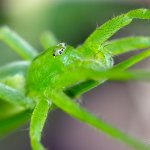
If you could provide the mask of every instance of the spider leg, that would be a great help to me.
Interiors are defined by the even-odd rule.
[[[51,105],[50,101],[44,98],[40,98],[38,101],[37,105],[35,107],[31,117],[30,130],[30,137],[31,143],[33,150],[44,150],[44,148],[40,142],[41,140],[41,133],[45,122],[47,117],[48,112],[52,105]]]
[[[131,67],[141,61],[149,57],[150,57],[150,49],[146,50],[138,54],[131,57],[126,60],[125,60],[122,62],[116,65],[111,69],[113,70],[122,70],[122,71],[127,69]]]
[[[131,67],[137,63],[150,56],[150,49],[147,50],[133,56],[122,62],[114,66],[110,71],[102,73],[100,72],[99,77],[99,79],[102,78],[102,74],[103,74],[103,80],[98,80],[99,81],[92,80],[88,80],[77,85],[72,86],[66,89],[66,93],[70,95],[68,96],[74,97],[78,96],[99,85],[109,78],[109,77],[113,79],[115,76],[112,74],[114,73],[116,74],[116,79],[118,75],[119,80],[123,79],[123,77],[125,80],[125,76],[128,78],[128,80],[131,78],[131,79],[136,78],[136,76],[133,75],[127,75],[128,74],[126,71],[126,75],[124,74],[124,78],[123,75],[121,72],[126,70],[127,69]],[[86,74],[85,78],[92,79],[92,76],[96,75],[93,70],[93,75],[91,72],[91,77]],[[76,76],[79,78],[79,77],[83,77],[81,78],[84,79],[84,77],[80,76],[79,73],[83,71],[83,69],[79,70],[79,71]],[[62,78],[66,78],[69,75],[75,76],[76,75],[72,73],[72,74],[65,75],[63,76],[62,74]],[[63,80],[60,76],[60,81],[68,81],[69,83],[69,80]],[[137,77],[138,79],[138,77],[142,79],[142,76],[139,74]],[[58,81],[59,83],[59,79],[54,80],[57,82]],[[116,73],[119,72],[121,73],[120,75]],[[148,75],[149,74],[145,74],[146,78]],[[105,79],[104,80],[104,75],[106,75]],[[73,81],[71,82],[75,84],[75,82]],[[61,86],[63,82],[61,82],[60,84]],[[129,76],[131,77],[129,79]],[[82,79],[78,80],[81,81],[81,80]],[[67,82],[64,83],[67,84]],[[69,85],[71,85],[70,82]],[[144,74],[143,77],[144,79]],[[76,68],[78,68],[77,66]],[[83,67],[84,69],[84,66]]]
[[[150,37],[142,36],[137,36],[135,37],[128,37],[112,40],[105,43],[104,42],[104,46],[108,51],[108,52],[112,54],[112,56],[114,56],[122,54],[127,52],[134,51],[140,49],[149,48],[150,46]]]
[[[83,69],[77,69],[76,71],[72,71],[72,74],[67,73],[69,72],[64,73],[61,77],[57,78],[56,76],[54,83],[59,86],[56,87],[61,89],[64,90],[65,93],[72,98],[75,97],[79,96],[84,93],[91,88],[92,88],[101,83],[107,80],[117,80],[121,81],[132,80],[150,80],[150,71],[143,71],[139,70],[135,71],[127,71],[115,70],[99,71],[88,69],[81,68]],[[80,75],[79,73],[80,71]],[[95,86],[94,84],[95,82]]]
[[[36,50],[24,40],[18,35],[13,31],[6,26],[4,26],[0,28],[0,40],[1,40],[11,47],[12,49],[24,59],[28,60],[32,60],[37,54],[37,50]]]
[[[127,12],[129,13],[123,14],[112,19],[108,21],[98,28],[97,27],[96,31],[91,34],[86,40],[83,45],[83,46],[87,47],[91,47],[91,50],[93,50],[93,48],[97,48],[96,49],[107,40],[119,30],[124,27],[130,24],[133,20],[134,19],[150,19],[150,10],[148,9],[137,9]]]
[[[54,104],[61,109],[73,117],[91,126],[96,128],[100,131],[120,141],[129,145],[135,149],[138,150],[146,150],[146,148],[144,144],[137,140],[127,135],[115,128],[110,125],[101,119],[95,116],[84,109],[82,108],[71,99],[67,96],[62,91],[53,89],[47,89],[47,91],[46,93]]]

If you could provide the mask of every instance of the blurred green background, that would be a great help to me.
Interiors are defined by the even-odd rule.
[[[150,1],[148,0],[95,0],[53,0],[28,0],[24,1],[18,0],[4,0],[0,2],[0,22],[1,26],[6,25],[13,29],[36,48],[39,52],[43,50],[39,42],[40,36],[43,32],[48,30],[54,33],[58,40],[74,46],[81,44],[86,38],[89,34],[106,21],[120,14],[136,8],[148,8],[150,5]],[[71,143],[72,147],[66,147],[67,143],[62,142],[63,137],[67,136],[60,128],[64,126],[67,133],[67,127],[68,119],[65,119],[66,116],[60,111],[55,111],[50,115],[49,122],[46,126],[43,142],[47,145],[48,149],[53,150],[75,150],[73,149],[90,150],[91,147],[86,147],[84,143],[80,142],[74,143],[75,138],[74,136],[72,139],[68,138],[73,142],[67,141]],[[28,127],[23,127],[16,132],[0,140],[0,149],[5,150],[30,150],[29,140],[28,133]],[[117,38],[132,35],[150,35],[150,28],[149,21],[137,21],[137,20],[128,27],[126,27],[120,31],[115,35],[111,38]],[[0,42],[0,65],[17,60],[20,60],[20,58],[4,44]],[[111,150],[116,149],[127,150],[127,147],[123,148],[121,144],[120,148],[118,145],[113,147],[112,141],[104,142],[103,141],[102,137],[99,143],[99,137],[92,137],[97,143],[93,145],[92,150],[96,150],[100,149],[103,150],[111,148]],[[89,132],[87,131],[93,132],[94,131],[88,128],[85,133]],[[103,87],[102,92],[107,90]],[[121,60],[121,57],[117,58]],[[66,120],[65,124],[63,120]],[[108,144],[111,147],[107,147]],[[90,93],[91,95],[94,93]],[[72,126],[75,124],[71,124]]]

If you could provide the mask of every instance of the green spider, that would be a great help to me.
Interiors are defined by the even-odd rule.
[[[27,121],[30,117],[29,113],[32,112],[30,124],[30,136],[32,148],[34,150],[44,150],[44,148],[40,142],[41,140],[41,134],[48,112],[58,107],[75,118],[87,124],[96,128],[100,131],[130,146],[135,149],[143,150],[150,149],[138,140],[127,135],[98,118],[79,106],[74,100],[76,98],[93,88],[99,85],[108,79],[118,80],[139,79],[149,79],[149,73],[139,71],[139,72],[123,71],[145,58],[150,56],[150,49],[142,52],[116,65],[113,62],[113,57],[120,54],[133,50],[146,48],[150,47],[150,37],[129,37],[106,42],[107,40],[121,28],[129,24],[134,19],[150,19],[150,10],[146,9],[137,9],[124,14],[110,20],[98,28],[86,39],[84,43],[76,48],[62,43],[58,44],[49,34],[42,37],[42,42],[46,50],[40,54],[33,48],[18,36],[17,34],[6,27],[2,27],[0,30],[0,39],[2,40],[16,51],[20,56],[29,61],[25,61],[13,63],[0,68],[0,98],[4,101],[9,102],[22,107],[22,110],[18,113],[0,120],[0,134],[3,134],[11,129],[8,128],[14,128],[18,125]],[[22,79],[17,78],[18,73],[25,81],[25,86],[20,86]],[[7,126],[4,125],[8,122]]]

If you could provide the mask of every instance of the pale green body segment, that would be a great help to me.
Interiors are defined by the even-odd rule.
[[[74,71],[78,68],[85,68],[83,67],[93,70],[102,71],[111,68],[113,64],[113,60],[111,59],[111,55],[106,51],[105,53],[103,52],[98,51],[92,54],[87,55],[85,56],[80,52],[80,48],[75,49],[71,46],[67,46],[65,50],[62,54],[55,57],[53,55],[53,51],[54,53],[55,46],[50,48],[45,51],[40,55],[33,60],[28,72],[27,84],[29,89],[29,93],[42,91],[42,92],[48,87],[56,88],[57,84],[53,82],[56,77],[58,78],[62,76],[68,72],[68,74],[73,71]],[[77,81],[80,82],[82,81]]]
[[[146,48],[150,47],[150,37],[130,37],[107,42],[107,40],[121,28],[129,24],[134,18],[143,19],[150,19],[150,10],[144,9],[138,9],[119,16],[107,22],[98,28],[87,39],[83,44],[76,48],[74,48],[68,45],[63,47],[55,41],[55,39],[52,35],[52,40],[50,40],[51,35],[47,33],[41,38],[42,44],[46,49],[50,45],[48,49],[38,55],[35,49],[25,42],[13,32],[6,27],[0,29],[0,39],[2,40],[15,50],[22,58],[30,60],[30,62],[25,63],[18,62],[12,65],[6,66],[0,69],[0,98],[4,100],[17,105],[23,107],[22,112],[8,116],[10,117],[5,119],[0,118],[0,124],[4,124],[0,128],[0,135],[10,130],[9,127],[15,128],[19,124],[26,121],[29,118],[26,112],[33,111],[31,118],[30,129],[30,136],[32,148],[34,150],[44,150],[44,148],[40,142],[41,140],[41,134],[48,112],[54,108],[53,106],[60,108],[67,113],[77,119],[96,128],[106,134],[129,145],[136,150],[145,150],[150,149],[141,142],[127,135],[103,121],[103,120],[93,115],[84,109],[82,108],[71,99],[82,94],[109,79],[125,80],[134,79],[149,79],[150,75],[149,73],[141,72],[135,72],[123,71],[125,70],[142,60],[150,56],[150,49],[149,49],[126,60],[114,66],[113,65],[113,56],[138,49]],[[23,91],[19,86],[15,86],[13,83],[5,84],[13,78],[17,74],[21,75],[24,79],[26,85]],[[62,49],[64,48],[62,53],[59,56],[58,50]],[[5,122],[9,124],[9,126],[5,126]]]

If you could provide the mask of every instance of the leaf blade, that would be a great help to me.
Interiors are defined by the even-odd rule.
[[[4,84],[0,83],[0,99],[4,99],[3,100],[14,104],[22,107],[26,109],[32,109],[34,107],[34,103],[33,100],[32,100],[24,95],[24,94],[19,91],[8,86]]]
[[[37,50],[36,50],[23,39],[17,34],[9,28],[6,26],[4,26],[0,28],[0,40],[1,40],[11,47],[16,53],[20,55],[23,59],[28,60],[32,60],[37,54]]]
[[[25,111],[19,112],[10,116],[6,118],[0,119],[0,137],[3,138],[1,137],[5,136],[9,133],[16,129],[21,125],[25,124],[29,119],[30,117],[30,113],[32,113],[28,110],[23,110]]]

